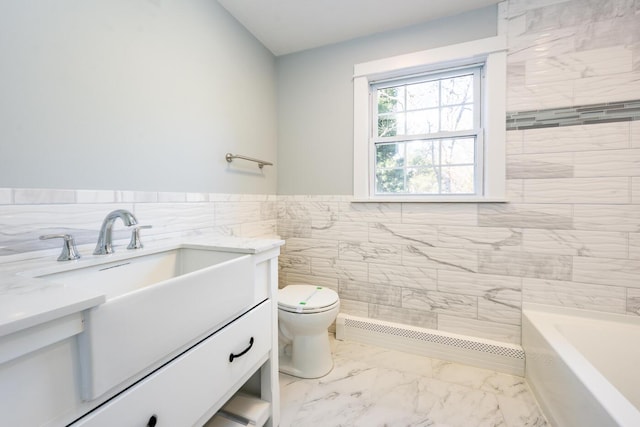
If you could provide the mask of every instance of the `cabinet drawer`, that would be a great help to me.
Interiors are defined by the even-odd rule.
[[[183,427],[192,426],[197,422],[210,410],[216,410],[226,402],[220,400],[227,397],[231,390],[240,386],[239,381],[257,369],[266,358],[270,349],[271,339],[271,301],[266,301],[212,336],[107,403],[102,407],[80,419],[72,426],[95,427],[130,427],[145,426],[151,417],[155,416],[157,420],[156,427]]]

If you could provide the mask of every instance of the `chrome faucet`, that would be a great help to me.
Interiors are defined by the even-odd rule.
[[[109,254],[114,252],[112,245],[112,233],[113,225],[116,219],[120,218],[126,226],[134,226],[138,223],[134,215],[128,211],[123,209],[119,209],[111,212],[106,216],[102,224],[99,235],[97,245],[93,253],[95,255]]]

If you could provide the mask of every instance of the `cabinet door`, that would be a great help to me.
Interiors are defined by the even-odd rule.
[[[230,392],[240,386],[239,381],[259,368],[268,356],[272,337],[271,322],[271,301],[266,301],[204,341],[94,411],[74,423],[73,427],[141,427],[149,425],[160,427],[182,427],[193,426],[209,411],[216,410],[223,405]]]

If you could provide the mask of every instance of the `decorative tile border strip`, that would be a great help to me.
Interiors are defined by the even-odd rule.
[[[506,126],[507,130],[516,130],[592,124],[614,122],[640,120],[640,100],[632,100],[630,101],[605,103],[541,110],[513,112],[507,113],[506,118]]]

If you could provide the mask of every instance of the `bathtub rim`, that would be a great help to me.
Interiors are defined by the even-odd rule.
[[[640,409],[636,408],[618,389],[613,386],[595,366],[571,344],[567,338],[556,328],[555,324],[560,321],[574,320],[580,318],[592,321],[598,320],[629,324],[640,326],[640,318],[634,316],[581,309],[553,306],[531,303],[523,303],[522,312],[524,327],[525,317],[542,338],[553,350],[561,360],[595,399],[601,404],[604,411],[620,426],[636,426],[640,416]],[[547,408],[545,415],[550,419],[550,412]],[[525,378],[528,373],[525,366]],[[541,404],[543,399],[537,398]]]

